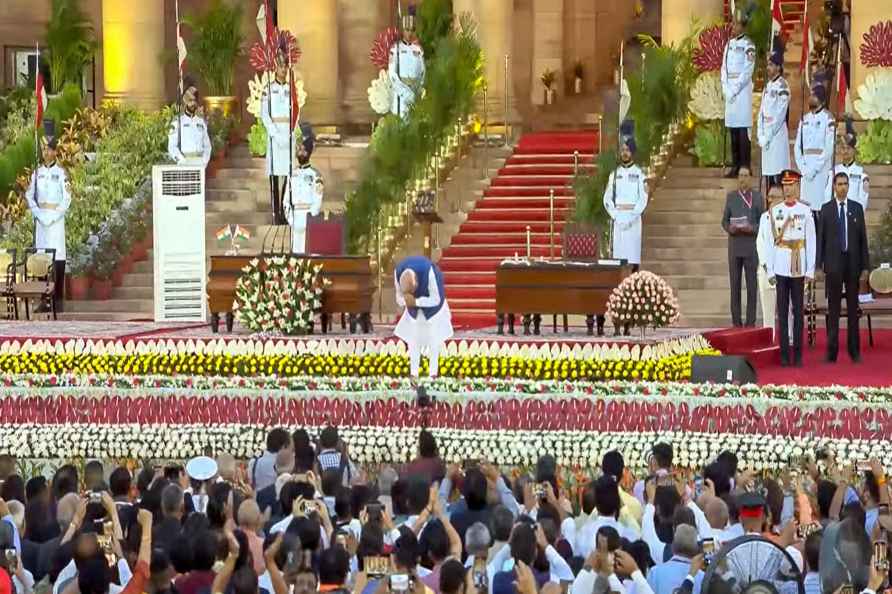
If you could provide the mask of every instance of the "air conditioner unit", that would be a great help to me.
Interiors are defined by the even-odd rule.
[[[165,165],[153,167],[154,320],[158,322],[183,321],[206,322],[207,301],[206,286],[205,204],[205,172],[203,168],[192,166]]]

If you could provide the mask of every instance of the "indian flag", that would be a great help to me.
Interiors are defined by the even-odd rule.
[[[251,235],[249,231],[237,224],[235,226],[234,234],[233,232],[234,239],[238,239],[245,240],[250,239]]]
[[[229,224],[219,229],[216,233],[216,237],[219,241],[223,241],[232,237],[232,232]]]

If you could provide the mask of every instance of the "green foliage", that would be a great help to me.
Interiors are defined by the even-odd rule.
[[[81,87],[84,68],[95,54],[99,46],[91,22],[80,6],[80,0],[52,0],[51,16],[46,29],[46,44],[50,54],[49,59],[50,81],[54,90],[61,89],[69,83]]]
[[[892,163],[892,121],[876,119],[869,122],[866,132],[860,135],[858,140],[857,149],[859,160],[864,163],[887,164]]]
[[[423,96],[417,99],[405,122],[392,114],[382,118],[374,132],[354,190],[347,198],[347,223],[351,253],[361,253],[367,250],[378,216],[385,205],[395,203],[401,196],[409,180],[424,170],[435,151],[458,118],[467,115],[473,109],[475,97],[482,84],[482,59],[474,25],[469,16],[462,15],[458,30],[446,25],[447,20],[451,23],[451,3],[447,0],[427,0],[420,5],[418,29],[425,47],[426,71]]]
[[[244,35],[241,28],[243,4],[237,1],[230,4],[222,0],[213,0],[204,13],[187,15],[183,18],[183,22],[192,29],[192,38],[188,48],[189,55],[188,60],[208,86],[210,96],[230,96],[232,92],[236,60],[243,54]]]
[[[721,121],[712,120],[710,121],[701,121],[696,124],[695,133],[694,144],[691,151],[697,158],[700,167],[711,167],[720,166],[724,161],[723,156],[723,152],[730,143],[726,133],[726,139],[722,138],[724,127]]]
[[[255,121],[250,130],[248,136],[249,149],[252,155],[256,157],[265,157],[267,151],[268,141],[268,136],[265,128],[260,121]]]
[[[219,110],[211,110],[207,119],[208,131],[212,147],[212,155],[220,155],[229,142],[229,139],[235,124],[235,119],[233,115],[225,115]]]
[[[756,65],[763,65],[767,57],[769,47],[772,22],[770,0],[751,0],[753,7],[749,22],[746,28],[746,34],[754,44],[756,49]]]
[[[883,263],[892,263],[892,201],[889,202],[880,222],[880,224],[872,235],[869,242],[871,252],[870,257],[872,265],[876,267]]]
[[[603,205],[603,195],[609,179],[609,175],[618,165],[615,152],[607,151],[598,155],[595,163],[596,167],[594,174],[590,175],[577,175],[573,182],[573,186],[576,197],[576,208],[573,217],[578,221],[585,221],[592,225],[603,234],[609,226],[609,216]]]

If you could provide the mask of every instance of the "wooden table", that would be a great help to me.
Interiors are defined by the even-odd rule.
[[[531,321],[536,335],[540,334],[541,314],[586,315],[587,334],[593,335],[595,316],[606,314],[608,299],[611,293],[632,270],[624,260],[604,260],[592,263],[565,261],[529,261],[503,261],[496,271],[496,309],[499,334],[503,334],[506,314],[508,318],[509,333],[514,334],[515,314],[523,314],[524,334],[529,336]]]
[[[358,323],[366,334],[371,331],[371,315],[373,296],[375,289],[370,258],[366,256],[312,256],[306,256],[315,264],[322,264],[321,276],[332,282],[323,291],[321,317],[323,333],[327,333],[332,314],[349,314],[350,332],[355,332]],[[232,331],[234,321],[232,312],[237,282],[243,269],[252,259],[263,256],[251,255],[212,256],[207,287],[209,310],[211,315],[210,324],[213,332],[218,332],[220,315],[224,313],[227,331]]]

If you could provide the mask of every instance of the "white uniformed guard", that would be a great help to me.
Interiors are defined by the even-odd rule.
[[[849,182],[848,199],[858,202],[866,213],[869,201],[869,175],[863,167],[855,162],[857,138],[851,117],[847,117],[845,121],[846,127],[846,132],[840,144],[840,153],[841,161],[837,163],[831,175],[828,176],[828,182],[825,192],[825,203],[832,199],[832,184],[836,174],[841,173],[847,174]]]
[[[53,120],[44,120],[46,134],[43,151],[43,163],[32,173],[30,183],[26,192],[26,200],[35,222],[35,248],[55,249],[54,278],[56,311],[62,311],[64,296],[66,253],[65,216],[71,203],[66,172],[56,161],[57,140],[54,135],[55,129]],[[35,311],[47,311],[46,304],[41,303]]]
[[[645,176],[641,169],[634,163],[633,158],[636,148],[634,137],[634,123],[630,120],[626,120],[621,128],[620,166],[610,174],[603,198],[605,208],[612,220],[612,258],[626,259],[636,271],[641,261],[642,215],[647,205],[648,197],[644,182]]]
[[[410,374],[414,377],[418,377],[420,370],[421,349],[428,348],[430,377],[436,377],[438,373],[438,358],[445,342],[453,336],[450,310],[445,297],[445,290],[442,273],[435,263],[422,256],[410,256],[401,261],[397,266],[394,273],[396,304],[405,309],[394,331],[395,335],[406,342],[410,360]]]
[[[834,116],[826,109],[827,92],[823,82],[813,86],[809,100],[809,112],[805,113],[800,122],[794,147],[796,164],[802,175],[800,200],[809,206],[812,211],[819,212],[824,202],[830,200],[830,196],[826,194],[826,188],[831,176],[831,163],[833,156],[835,128]]]
[[[198,108],[198,93],[196,85],[192,79],[186,78],[183,84],[184,89],[182,99],[183,113],[179,114],[171,123],[168,134],[168,154],[177,164],[188,165],[199,165],[206,167],[211,157],[212,148],[206,123],[199,113]]]
[[[415,18],[416,8],[413,4],[408,6],[407,15],[403,17],[401,39],[391,47],[388,68],[388,74],[393,90],[391,112],[402,118],[406,118],[424,82],[425,72],[424,52],[415,34]]]
[[[779,174],[790,168],[789,133],[787,123],[787,117],[790,100],[790,90],[787,82],[783,76],[784,49],[780,40],[776,38],[774,44],[774,51],[769,59],[767,68],[768,80],[763,91],[757,123],[757,139],[762,151],[762,175],[769,178],[769,185],[779,185]]]
[[[310,165],[310,158],[313,151],[315,138],[311,127],[307,122],[300,125],[301,131],[301,142],[297,147],[297,158],[299,166],[292,174],[291,185],[284,194],[284,206],[286,219],[291,227],[291,249],[293,253],[304,253],[306,249],[306,227],[308,215],[319,215],[323,198],[324,184],[321,173]]]
[[[752,106],[753,76],[756,52],[754,44],[744,33],[745,27],[749,19],[748,13],[737,11],[733,23],[732,37],[724,49],[721,71],[721,80],[725,104],[725,126],[730,130],[733,165],[725,177],[735,177],[741,167],[750,168],[751,154],[751,146],[749,138],[749,129],[752,125]]]
[[[800,173],[788,170],[782,176],[784,202],[771,208],[770,213],[772,235],[774,240],[772,252],[767,259],[767,278],[776,280],[777,294],[777,315],[779,323],[781,353],[781,364],[785,366],[790,364],[788,314],[792,300],[793,318],[793,361],[796,366],[802,366],[802,343],[805,279],[814,280],[816,250],[816,232],[814,219],[807,204],[798,201]]]
[[[274,224],[279,225],[286,224],[282,198],[288,175],[291,173],[291,162],[294,157],[295,137],[291,128],[292,104],[290,85],[288,80],[289,68],[285,48],[279,48],[276,59],[275,79],[263,90],[260,107],[261,121],[268,135],[268,142],[266,158],[266,173],[270,177],[271,205],[274,217]]]

